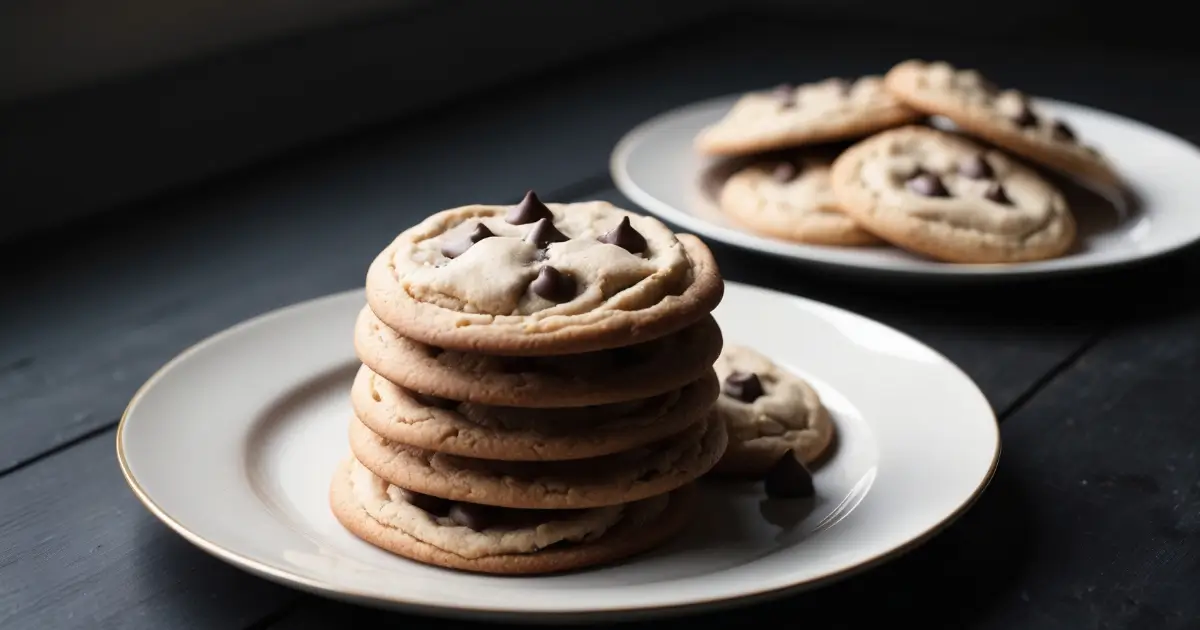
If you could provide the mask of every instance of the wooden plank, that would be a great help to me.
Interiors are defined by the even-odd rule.
[[[249,575],[203,553],[155,520],[129,491],[118,469],[111,431],[6,477],[0,489],[0,629],[17,630],[124,628],[242,628],[298,598],[298,593]]]

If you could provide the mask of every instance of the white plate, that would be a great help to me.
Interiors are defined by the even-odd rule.
[[[722,117],[738,96],[734,95],[704,101],[666,112],[634,128],[616,146],[610,160],[611,175],[620,191],[647,210],[687,230],[724,243],[795,261],[859,272],[948,277],[1028,277],[1111,268],[1161,256],[1200,240],[1200,212],[1195,211],[1200,194],[1200,149],[1175,136],[1136,121],[1088,107],[1038,98],[1037,105],[1069,122],[1082,137],[1108,155],[1129,183],[1129,194],[1107,199],[1063,181],[1081,227],[1077,250],[1059,259],[1004,265],[963,265],[931,261],[888,247],[858,248],[805,245],[756,235],[735,227],[722,216],[715,203],[716,191],[738,161],[706,159],[693,151],[692,140],[699,130]]]
[[[333,518],[327,504],[328,485],[336,463],[347,454],[348,391],[356,365],[349,332],[364,299],[358,290],[300,304],[245,322],[189,349],[153,376],[133,398],[117,432],[117,452],[128,482],[150,511],[191,542],[223,560],[273,580],[339,599],[442,615],[547,621],[646,616],[748,601],[826,582],[890,558],[934,534],[968,507],[988,483],[999,456],[998,428],[990,406],[971,380],[941,355],[899,332],[851,313],[801,298],[731,283],[716,316],[729,340],[758,348],[812,381],[833,413],[840,435],[835,455],[814,474],[819,497],[804,515],[805,502],[761,504],[761,485],[704,484],[704,515],[682,537],[666,547],[618,566],[553,577],[506,578],[466,574],[421,565],[382,552],[350,536]]]

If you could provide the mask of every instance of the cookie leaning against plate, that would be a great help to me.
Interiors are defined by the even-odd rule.
[[[842,212],[830,185],[829,169],[833,156],[819,155],[800,155],[749,165],[729,177],[722,187],[719,198],[719,208],[735,222],[754,232],[799,243],[845,246],[879,244],[880,239],[859,227],[854,221]]]
[[[839,156],[832,167],[833,188],[844,211],[864,227],[897,246],[943,261],[962,263],[1004,263],[1052,258],[1064,254],[1073,244],[1077,226],[1060,191],[1034,171],[1001,153],[956,135],[926,127],[912,126],[884,132],[858,143]]]
[[[382,480],[352,458],[340,464],[330,488],[330,503],[335,517],[349,531],[372,545],[418,562],[465,571],[512,575],[553,573],[611,563],[656,547],[683,529],[693,513],[696,491],[691,483],[669,493],[628,504],[581,510],[509,510],[469,504],[456,504],[403,490]]]
[[[727,450],[712,472],[723,475],[757,477],[764,476],[790,449],[805,466],[815,463],[824,455],[833,441],[836,430],[831,418],[816,391],[803,379],[775,363],[766,356],[748,347],[727,344],[714,368],[723,384],[723,391],[717,402],[716,413],[726,424],[729,434]]]
[[[475,205],[441,211],[400,235],[371,263],[366,280],[366,300],[379,318],[403,336],[445,349],[509,355],[545,355],[578,353],[634,344],[674,332],[699,320],[716,307],[723,295],[723,283],[710,251],[697,237],[678,235],[654,218],[638,215],[601,201],[543,205],[532,192],[516,207]]]
[[[1081,142],[1067,124],[1036,111],[1025,94],[1013,89],[999,90],[977,71],[957,68],[945,62],[928,62],[910,59],[890,69],[885,78],[885,85],[890,92],[916,109],[948,118],[964,131],[1039,164],[1109,187],[1119,186],[1120,179],[1113,166],[1096,150]]]
[[[453,400],[495,405],[538,408],[582,406],[647,398],[684,386],[708,373],[722,348],[721,329],[710,314],[679,331],[640,344],[573,355],[533,357],[508,357],[444,350],[401,337],[377,319],[369,308],[363,308],[356,324],[354,343],[357,355],[365,365],[392,382],[419,393]]]
[[[712,370],[700,379],[681,388],[646,399],[583,407],[548,409],[537,409],[491,406],[436,399],[406,391],[363,366],[359,371],[351,389],[351,403],[359,420],[375,433],[391,441],[438,452],[475,458],[515,461],[568,460],[600,456],[636,448],[680,432],[709,412],[719,393],[718,381]]]
[[[774,150],[862,137],[878,131],[918,120],[923,116],[907,106],[883,89],[881,76],[866,76],[853,81],[836,78],[797,86],[783,85],[769,91],[753,92],[743,95],[720,121],[702,130],[693,142],[701,154],[717,156],[746,155]]]
[[[378,436],[356,419],[350,422],[350,447],[355,457],[375,474],[393,484],[417,492],[447,499],[500,507],[542,509],[575,509],[627,503],[674,490],[704,475],[719,459],[727,444],[727,433],[723,424],[710,414],[678,434],[645,446],[604,456],[572,461],[510,462],[470,458],[434,452],[395,443]]]

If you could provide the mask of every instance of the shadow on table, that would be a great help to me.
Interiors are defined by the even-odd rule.
[[[992,484],[975,506],[947,530],[907,554],[864,573],[832,585],[778,600],[716,612],[703,612],[678,618],[623,624],[627,628],[683,629],[693,627],[701,617],[705,627],[735,627],[752,621],[767,624],[778,617],[787,620],[784,626],[801,625],[826,629],[866,627],[880,619],[919,619],[924,627],[970,627],[988,617],[995,606],[1021,598],[1017,583],[1029,559],[1038,552],[1030,520],[1034,517],[1015,478],[1007,473],[1002,460]],[[307,621],[296,623],[295,628],[319,627],[326,622],[346,627],[436,627],[443,630],[508,626],[449,620],[436,620],[315,599],[290,615]],[[288,622],[279,627],[294,628]]]

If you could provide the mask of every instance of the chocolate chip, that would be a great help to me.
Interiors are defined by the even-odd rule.
[[[644,237],[633,228],[630,223],[629,217],[625,216],[617,226],[599,238],[600,241],[607,244],[615,245],[635,254],[639,254],[645,251],[647,247],[647,243]]]
[[[549,208],[539,200],[535,192],[531,190],[526,193],[522,201],[516,205],[511,207],[505,217],[506,222],[517,225],[522,225],[532,223],[542,219],[552,219],[553,215]]]
[[[424,394],[410,390],[407,392],[410,398],[424,406],[442,409],[450,409],[457,406],[458,402],[450,399]]]
[[[772,94],[779,102],[782,107],[789,108],[795,105],[795,88],[793,85],[784,83],[777,86],[772,90]]]
[[[552,302],[560,303],[569,301],[575,297],[576,289],[576,283],[573,278],[550,266],[545,266],[539,271],[538,275],[530,285],[530,289],[537,295]]]
[[[451,508],[451,502],[445,499],[411,491],[406,491],[405,498],[410,504],[430,514],[437,516],[445,516]]]
[[[1012,119],[1014,123],[1021,127],[1029,127],[1038,125],[1038,117],[1032,110],[1029,105],[1025,100],[1021,100],[1019,109]]]
[[[1076,135],[1072,129],[1065,123],[1061,121],[1055,121],[1052,128],[1052,132],[1055,138],[1069,142],[1074,142],[1076,139]]]
[[[962,175],[969,178],[978,180],[990,178],[994,176],[994,171],[990,165],[982,155],[976,154],[962,161],[958,165],[958,172]]]
[[[923,172],[907,180],[906,186],[909,190],[919,195],[930,197],[949,197],[950,194],[943,184],[940,178],[935,174]]]
[[[472,246],[476,243],[487,238],[495,236],[484,224],[478,223],[471,233],[464,239],[457,242],[444,244],[441,250],[442,254],[449,258],[455,258],[463,254]]]
[[[794,179],[799,173],[796,165],[790,162],[782,162],[774,168],[772,175],[773,179],[781,183],[786,183]]]
[[[476,531],[483,531],[495,522],[497,510],[489,506],[467,503],[454,503],[449,509],[448,515],[451,520],[460,525]]]
[[[852,91],[854,83],[853,81],[839,77],[829,79],[829,82],[841,96],[848,96]]]
[[[735,399],[749,404],[765,394],[762,384],[756,373],[748,372],[734,371],[726,377],[722,389],[723,393]]]
[[[772,467],[768,472],[764,481],[764,488],[768,497],[782,499],[802,498],[811,497],[815,494],[815,490],[811,474],[792,450],[788,450]]]
[[[983,197],[998,204],[1007,205],[1012,205],[1012,201],[1008,196],[1003,186],[998,183],[993,183],[984,193]]]
[[[524,238],[525,242],[532,243],[539,248],[544,248],[553,243],[567,241],[568,237],[558,230],[553,224],[552,219],[548,218],[539,219]]]

